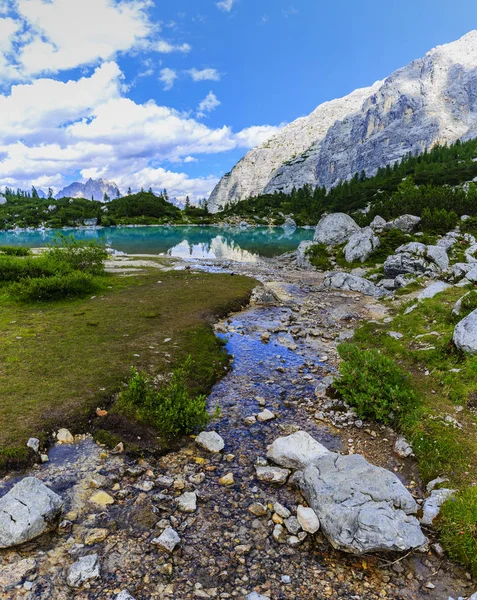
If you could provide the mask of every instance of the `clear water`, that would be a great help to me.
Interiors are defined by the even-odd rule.
[[[151,226],[134,227],[88,228],[77,229],[14,231],[0,232],[0,245],[22,245],[28,247],[42,247],[51,242],[58,233],[71,234],[81,240],[98,240],[115,250],[131,254],[159,254],[182,258],[233,260],[243,262],[254,262],[260,257],[273,257],[296,249],[301,241],[313,239],[313,229],[298,228],[293,232],[280,227],[270,228],[249,228],[193,227],[181,226],[173,227]]]

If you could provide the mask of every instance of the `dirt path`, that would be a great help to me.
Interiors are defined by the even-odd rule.
[[[210,425],[225,439],[225,450],[216,456],[199,449],[192,440],[179,451],[157,460],[135,462],[103,451],[87,438],[74,446],[52,449],[49,463],[33,472],[67,500],[68,522],[59,533],[45,537],[21,549],[0,554],[5,579],[20,559],[33,559],[35,564],[22,587],[6,592],[5,598],[52,599],[109,599],[125,589],[137,600],[156,598],[190,599],[195,598],[246,598],[253,590],[274,600],[338,598],[361,600],[388,598],[397,600],[424,599],[445,600],[470,595],[476,588],[463,571],[430,551],[406,556],[390,555],[355,557],[334,551],[322,535],[308,536],[298,547],[273,540],[273,504],[278,501],[293,513],[302,498],[292,487],[267,484],[256,479],[255,462],[266,454],[266,446],[279,436],[304,428],[332,451],[363,453],[370,461],[395,471],[418,499],[423,498],[413,461],[396,457],[391,450],[396,436],[390,429],[360,422],[350,411],[314,393],[323,377],[335,374],[338,361],[336,347],[340,339],[347,339],[360,320],[385,317],[385,310],[377,301],[354,294],[320,290],[320,275],[283,268],[279,261],[256,265],[232,265],[235,272],[251,275],[265,283],[266,293],[260,296],[263,301],[217,325],[218,334],[226,337],[229,352],[234,356],[234,367],[215,388],[209,399],[210,409],[218,405],[222,415]],[[82,555],[99,553],[102,577],[76,591],[65,585],[68,568]],[[181,536],[181,542],[172,555],[164,554],[151,542],[169,525]],[[198,497],[197,510],[189,514],[179,511],[176,498],[185,491],[194,491]],[[95,506],[88,500],[99,488],[111,495],[115,503],[105,507]],[[90,546],[83,545],[92,529],[105,529],[105,540]],[[251,419],[266,407],[276,416],[266,423]],[[231,473],[235,484],[225,487],[218,480]],[[259,504],[266,508],[265,515],[255,508]],[[206,268],[225,268],[214,263]]]

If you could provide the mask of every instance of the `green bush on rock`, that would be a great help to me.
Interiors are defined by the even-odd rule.
[[[383,355],[375,349],[367,350],[361,350],[354,344],[341,344],[338,349],[343,361],[340,366],[340,377],[335,381],[334,386],[346,402],[355,407],[358,415],[362,418],[368,418],[386,424],[394,423],[399,424],[401,420],[417,407],[419,403],[410,381],[393,360]]]
[[[307,251],[306,250],[306,255],[310,262],[316,269],[324,271],[330,270],[332,267],[330,260],[330,255],[329,250],[326,244],[322,243],[318,243],[309,247]]]

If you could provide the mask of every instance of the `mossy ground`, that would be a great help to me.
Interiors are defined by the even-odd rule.
[[[25,462],[30,457],[24,446],[30,436],[44,437],[56,427],[67,426],[77,431],[87,429],[97,407],[109,406],[112,399],[129,377],[132,365],[160,378],[167,378],[175,365],[181,362],[190,354],[195,362],[189,383],[193,393],[207,393],[226,367],[228,359],[210,324],[214,319],[245,304],[256,282],[246,277],[177,271],[167,272],[149,270],[133,277],[106,276],[101,279],[102,289],[96,296],[85,299],[26,305],[15,303],[6,294],[0,297],[0,335],[2,339],[0,350],[0,471]]]

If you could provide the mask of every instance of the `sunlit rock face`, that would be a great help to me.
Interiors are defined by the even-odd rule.
[[[306,184],[325,186],[329,188],[361,171],[369,175],[375,174],[377,169],[400,159],[409,152],[421,152],[438,144],[477,136],[477,31],[473,31],[456,41],[433,49],[423,57],[398,70],[386,79],[368,88],[360,89],[343,98],[322,104],[309,116],[294,121],[267,142],[251,150],[217,185],[209,199],[209,209],[216,213],[222,207],[261,193],[289,192]]]
[[[85,184],[77,182],[71,184],[62,190],[55,196],[57,199],[65,197],[74,198],[84,198],[90,200],[103,201],[106,194],[109,199],[115,199],[120,193],[118,188],[114,182],[110,182],[104,179],[94,180],[90,178]]]

